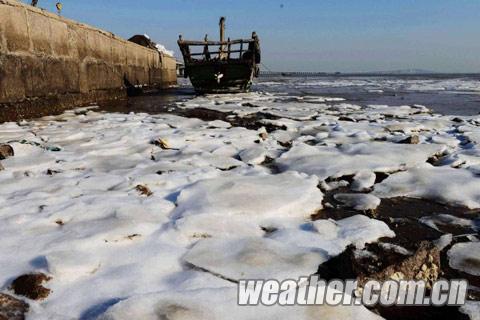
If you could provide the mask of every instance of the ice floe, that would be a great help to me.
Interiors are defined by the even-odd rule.
[[[381,200],[377,197],[371,194],[353,193],[348,194],[344,193],[335,194],[334,198],[346,206],[360,211],[371,210],[375,210],[380,204]]]
[[[237,281],[241,279],[278,279],[279,281],[289,279],[297,279],[301,276],[308,276],[316,272],[317,267],[328,259],[327,255],[293,245],[287,245],[284,243],[266,238],[253,238],[246,237],[242,238],[232,238],[228,239],[216,238],[205,239],[200,241],[182,258],[187,262],[197,267],[230,280]]]
[[[476,276],[480,276],[480,242],[471,242],[467,243],[459,243],[454,245],[448,252],[449,265],[453,268],[472,275]]]
[[[437,215],[421,217],[419,221],[427,225],[432,228],[439,230],[444,226],[457,226],[466,228],[470,228],[475,231],[480,230],[480,223],[477,219],[473,220],[459,217],[447,214],[439,214]]]
[[[239,176],[234,175],[199,181],[194,184],[183,189],[177,199],[177,207],[173,214],[174,218],[185,218],[195,215],[215,215],[219,218],[224,219],[236,216],[242,216],[251,221],[260,221],[293,217],[306,219],[317,210],[322,208],[323,195],[317,187],[318,179],[300,174],[296,172],[287,172],[282,174],[274,175]]]
[[[381,198],[406,196],[436,200],[442,202],[472,208],[480,208],[480,180],[474,174],[467,170],[447,167],[435,167],[428,164],[424,164],[420,166],[412,168],[404,172],[397,173],[389,177],[381,183],[376,185],[373,194]]]
[[[269,238],[288,244],[310,249],[316,252],[325,252],[331,257],[338,255],[349,245],[353,245],[361,249],[367,243],[374,242],[380,238],[385,237],[395,237],[395,234],[384,222],[369,218],[363,215],[358,215],[336,221],[328,219],[328,220],[323,219],[312,222],[310,228],[281,228],[268,235]]]
[[[294,170],[317,176],[322,180],[330,177],[335,178],[347,175],[354,175],[362,171],[367,170],[375,172],[392,172],[416,166],[427,161],[427,159],[433,155],[442,151],[442,146],[426,144],[427,145],[405,145],[382,142],[373,142],[369,143],[359,143],[350,145],[343,145],[339,147],[326,147],[312,146],[302,143],[298,143],[276,160],[276,162],[281,170]]]

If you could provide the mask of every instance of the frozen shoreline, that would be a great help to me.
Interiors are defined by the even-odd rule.
[[[25,273],[42,272],[53,278],[45,285],[53,291],[44,301],[25,300],[30,304],[29,319],[63,318],[93,319],[106,312],[106,319],[128,319],[130,310],[138,310],[137,318],[153,317],[152,308],[161,308],[166,316],[174,303],[188,309],[192,319],[200,317],[215,303],[214,317],[221,318],[231,307],[235,284],[224,279],[236,280],[243,275],[253,278],[285,278],[316,273],[318,265],[341,253],[351,243],[359,249],[381,238],[395,239],[395,233],[380,217],[369,218],[384,199],[403,197],[421,198],[472,209],[480,209],[480,116],[439,116],[422,106],[357,106],[341,99],[256,92],[248,94],[199,97],[178,103],[177,107],[187,112],[201,108],[225,114],[223,119],[206,121],[169,114],[109,113],[86,109],[19,123],[0,124],[0,142],[13,146],[16,155],[1,161],[0,183],[0,283],[5,294],[13,279]],[[465,230],[475,234],[479,215],[473,211],[461,220],[424,218],[424,223],[463,224]],[[355,218],[311,221],[310,215],[354,206]],[[363,307],[324,311],[326,318],[353,318],[359,311],[366,320],[378,317]],[[468,261],[465,250],[455,249],[453,266],[460,266],[475,278],[479,266],[464,266]],[[237,318],[252,317],[251,310],[238,309]],[[281,317],[283,310],[273,308],[269,317]],[[479,247],[474,238],[455,240]],[[344,194],[333,199],[327,195],[338,189]],[[173,301],[168,295],[173,289],[177,298]],[[300,318],[308,319],[307,314],[295,314]]]

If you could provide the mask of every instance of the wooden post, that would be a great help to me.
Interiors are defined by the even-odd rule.
[[[231,51],[231,47],[230,38],[228,38],[227,57],[228,61],[230,59]]]
[[[219,22],[220,30],[220,42],[224,42],[225,40],[225,17],[221,17]],[[220,46],[220,52],[219,57],[220,59],[224,59],[225,57],[225,47],[222,43]]]

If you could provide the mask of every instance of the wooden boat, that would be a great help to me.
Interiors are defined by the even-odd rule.
[[[259,40],[255,32],[252,33],[252,39],[247,39],[231,40],[228,38],[225,42],[225,17],[220,18],[220,41],[209,41],[207,35],[203,41],[193,41],[183,40],[182,36],[179,37],[178,44],[184,60],[185,69],[184,76],[189,78],[197,93],[232,93],[247,92],[250,88],[252,84],[253,78],[258,76],[259,72],[260,54],[260,49]]]

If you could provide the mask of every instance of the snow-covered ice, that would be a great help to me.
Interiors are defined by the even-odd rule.
[[[480,242],[470,242],[468,243],[459,243],[454,245],[448,252],[449,265],[453,268],[472,275],[480,276]]]
[[[353,193],[348,194],[344,193],[335,194],[334,198],[346,206],[361,211],[370,210],[374,210],[381,204],[381,200],[375,196],[371,194]]]
[[[459,168],[455,169],[448,166],[436,167],[427,164],[423,164],[409,170],[392,175],[381,183],[375,186],[374,194],[380,198],[405,196],[430,199],[455,205],[461,205],[470,208],[480,208],[480,180],[474,174],[467,170]]]
[[[348,175],[354,175],[362,171],[367,170],[378,172],[392,172],[415,166],[426,162],[429,157],[442,151],[442,147],[435,145],[406,145],[383,142],[372,142],[368,143],[349,144],[338,147],[332,147],[312,146],[302,143],[298,143],[287,152],[283,154],[276,162],[282,170],[294,170],[317,176],[321,180],[331,177],[336,178]]]

